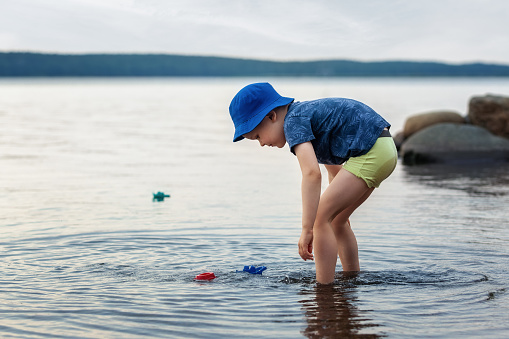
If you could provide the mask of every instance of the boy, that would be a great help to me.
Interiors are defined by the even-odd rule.
[[[368,106],[351,99],[331,98],[295,103],[293,98],[281,97],[269,83],[255,83],[245,87],[236,94],[229,107],[230,114],[235,126],[234,142],[247,138],[251,140],[258,140],[261,146],[282,147],[287,143],[298,159],[302,174],[302,232],[298,244],[300,257],[305,260],[316,258],[316,279],[318,283],[327,284],[334,282],[335,268],[338,254],[344,271],[359,271],[359,264],[357,242],[349,221],[350,216],[370,195],[375,188],[393,172],[397,162],[397,150],[388,131],[390,124]],[[321,196],[321,175],[319,164],[324,164],[328,172],[329,185]]]

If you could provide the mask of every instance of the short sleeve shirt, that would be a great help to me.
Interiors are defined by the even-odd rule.
[[[339,98],[327,98],[310,101],[294,102],[289,106],[284,123],[284,133],[291,152],[295,154],[294,147],[299,144],[310,141],[313,145],[318,162],[322,164],[341,164],[351,157],[361,156],[370,150],[385,127],[390,127],[389,123],[367,105],[351,99]]]

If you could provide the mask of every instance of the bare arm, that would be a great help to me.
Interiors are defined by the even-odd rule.
[[[299,242],[299,254],[304,260],[313,259],[312,251],[313,229],[321,193],[321,174],[318,162],[311,142],[307,142],[295,146],[295,153],[298,159],[302,174],[302,203],[303,207],[302,218],[302,233]]]

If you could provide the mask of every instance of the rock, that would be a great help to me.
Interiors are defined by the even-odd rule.
[[[466,119],[458,113],[453,111],[437,111],[433,112],[419,114],[408,117],[405,123],[403,131],[403,135],[405,139],[409,137],[413,134],[427,127],[440,123],[464,123]]]
[[[393,139],[395,143],[397,150],[399,151],[405,139],[402,131],[399,131],[394,137],[393,135]]]
[[[480,127],[466,124],[462,124],[445,123],[431,126],[416,133],[406,140],[402,146],[400,152],[404,164],[409,165],[438,162],[446,163],[465,162],[471,163],[478,162],[501,161],[509,161],[509,140],[494,135],[485,129]]]
[[[502,137],[509,138],[509,97],[498,96],[494,95],[482,96],[472,97],[469,103],[468,117],[471,123],[485,128],[494,134]]]

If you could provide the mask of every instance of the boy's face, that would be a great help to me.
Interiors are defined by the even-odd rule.
[[[254,140],[258,140],[261,147],[265,146],[276,147],[280,148],[284,147],[286,143],[286,139],[284,133],[284,119],[273,111],[268,114],[256,128],[247,134],[243,135],[246,139]]]

